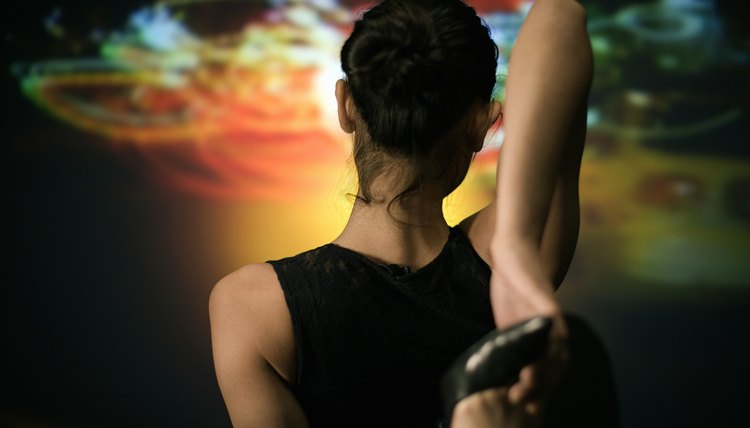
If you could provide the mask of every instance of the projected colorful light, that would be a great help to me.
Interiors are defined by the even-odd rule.
[[[324,201],[327,195],[353,190],[345,177],[351,141],[338,129],[333,87],[340,76],[339,50],[360,10],[374,3],[366,0],[263,1],[173,0],[134,10],[122,30],[96,29],[97,57],[39,61],[14,66],[25,94],[66,124],[97,137],[92,140],[139,154],[138,172],[200,197],[254,201]],[[750,252],[749,173],[746,144],[747,98],[750,53],[730,43],[717,8],[712,0],[660,0],[628,4],[616,9],[605,2],[589,2],[589,28],[596,64],[596,75],[589,102],[587,147],[581,173],[581,206],[584,231],[579,248],[593,283],[615,272],[660,283],[745,284],[750,269],[742,255]],[[452,224],[482,206],[494,195],[496,161],[504,134],[501,123],[492,130],[455,199],[447,201],[446,216]],[[495,97],[503,100],[505,69],[518,31],[532,2],[519,0],[470,0],[489,25],[501,53]],[[65,38],[64,9],[55,9],[43,23],[52,37]],[[263,218],[264,225],[280,218],[275,211]]]
[[[339,178],[339,172],[349,154],[349,140],[338,131],[332,87],[341,75],[338,53],[357,15],[353,11],[369,6],[370,2],[306,1],[247,2],[255,6],[244,27],[238,32],[200,35],[188,27],[191,7],[200,2],[173,1],[148,6],[132,13],[124,31],[111,33],[101,41],[101,58],[43,61],[19,68],[24,92],[45,109],[72,126],[104,137],[106,141],[136,145],[150,165],[148,172],[190,191],[207,196],[253,199],[259,198],[296,199],[314,190],[330,188]],[[481,13],[505,10],[493,22],[503,25],[502,16],[509,16],[500,34],[510,43],[522,19],[521,1],[474,1]],[[499,140],[488,142],[488,149],[480,156],[494,161]],[[64,31],[58,26],[52,25],[58,34]],[[496,96],[503,96],[499,85]]]

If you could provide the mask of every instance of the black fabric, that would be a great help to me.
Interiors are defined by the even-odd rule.
[[[606,346],[592,326],[579,315],[567,313],[565,317],[569,335],[568,343],[570,356],[567,372],[556,392],[550,400],[544,424],[544,428],[619,428],[621,423],[619,404],[614,373]]]
[[[311,427],[435,427],[440,416],[439,377],[463,350],[494,328],[488,292],[490,269],[477,254],[460,229],[452,228],[446,245],[433,261],[417,271],[392,275],[393,267],[386,268],[357,253],[331,244],[288,258],[271,262],[280,280],[292,316],[298,362],[297,383],[291,386],[306,414]]]
[[[297,355],[297,380],[291,387],[307,416],[310,427],[407,427],[412,428],[446,426],[441,417],[440,377],[462,352],[494,328],[489,296],[490,268],[478,255],[460,229],[454,227],[443,250],[430,264],[412,273],[396,266],[378,264],[355,252],[330,244],[287,258],[270,262],[278,275],[292,317]],[[594,330],[579,316],[566,313],[571,357],[568,373],[550,401],[544,428],[582,427],[615,428],[620,424],[614,376],[606,348]]]

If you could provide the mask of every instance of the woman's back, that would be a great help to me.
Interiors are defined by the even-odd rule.
[[[538,313],[555,314],[557,334],[564,335],[565,326],[551,292],[567,270],[578,233],[577,184],[585,126],[585,98],[590,79],[590,50],[586,50],[585,16],[573,0],[537,0],[521,32],[509,73],[506,131],[497,201],[462,223],[464,233],[446,223],[441,201],[463,181],[474,153],[482,149],[486,133],[500,115],[500,104],[492,100],[498,53],[487,28],[473,9],[458,0],[385,0],[363,15],[342,49],[342,68],[347,78],[337,81],[336,94],[340,127],[353,136],[353,154],[359,185],[349,222],[333,243],[287,259],[244,267],[221,280],[211,293],[210,310],[216,372],[233,423],[238,426],[432,426],[439,415],[438,376],[461,351],[497,325]],[[415,272],[395,279],[379,264],[405,266]],[[533,381],[514,384],[518,396],[527,398]],[[537,126],[539,114],[544,117],[544,126]]]
[[[380,264],[356,252],[331,244],[289,258],[270,262],[277,274],[291,315],[296,345],[297,365],[296,378],[291,388],[303,409],[311,426],[435,427],[441,415],[438,379],[459,353],[495,327],[489,300],[489,268],[477,254],[460,228],[452,228],[446,244],[435,259],[415,272],[408,272],[397,267]]]

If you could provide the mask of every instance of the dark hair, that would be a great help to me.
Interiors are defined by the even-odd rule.
[[[479,101],[489,102],[495,85],[498,51],[486,25],[471,7],[459,0],[386,0],[364,13],[341,50],[342,67],[358,114],[366,128],[356,133],[354,156],[364,201],[370,203],[369,184],[387,166],[377,153],[409,159],[414,166],[414,176],[411,184],[397,198],[417,190],[423,177],[426,164],[442,144],[441,158],[452,157],[451,149],[457,142],[444,142]],[[448,191],[452,191],[462,179],[461,175]],[[451,168],[447,162],[442,169]]]

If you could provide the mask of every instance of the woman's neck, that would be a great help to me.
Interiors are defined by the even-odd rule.
[[[449,227],[442,213],[442,198],[423,191],[397,200],[389,206],[390,202],[396,194],[384,196],[376,193],[377,200],[367,203],[358,199],[355,203],[346,226],[334,243],[362,254],[377,262],[407,266],[414,270],[418,269],[427,264],[439,254],[448,239]]]

